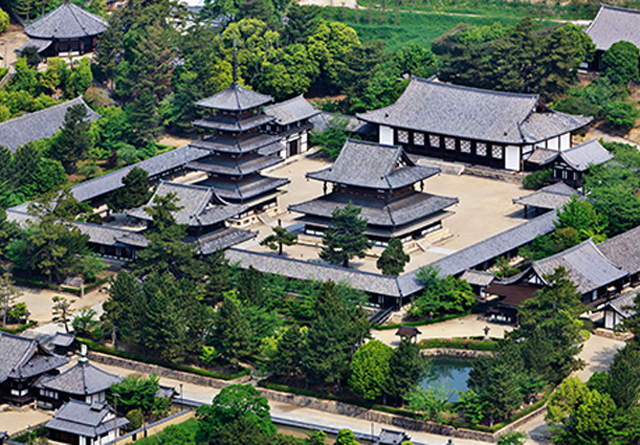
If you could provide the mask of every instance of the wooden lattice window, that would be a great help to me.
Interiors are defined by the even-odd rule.
[[[450,150],[455,150],[455,139],[453,138],[446,137],[445,140],[445,149]]]
[[[425,136],[423,133],[415,132],[413,135],[414,145],[423,146],[425,145]]]
[[[492,146],[492,157],[495,159],[502,159],[503,157],[503,147],[501,146],[494,146],[496,145]]]
[[[398,130],[397,133],[397,139],[399,143],[409,143],[409,132],[404,130]]]
[[[432,148],[440,148],[440,137],[436,135],[429,135],[429,143]]]
[[[471,153],[471,141],[467,140],[461,140],[460,143],[460,149],[462,153]]]
[[[476,142],[476,154],[479,156],[487,156],[487,144],[478,142],[477,144]]]

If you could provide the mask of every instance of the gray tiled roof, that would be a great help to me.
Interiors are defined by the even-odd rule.
[[[544,187],[532,193],[513,200],[514,204],[524,205],[534,207],[551,210],[560,208],[570,200],[572,195],[576,194],[577,191],[563,182],[557,182],[557,183]]]
[[[487,286],[496,280],[496,276],[492,273],[470,269],[466,269],[460,278],[468,282],[469,284],[479,286]]]
[[[273,101],[273,97],[255,92],[243,87],[236,82],[233,82],[229,87],[210,97],[199,101],[196,105],[202,107],[220,110],[231,111],[244,111],[261,106]]]
[[[29,37],[45,39],[69,39],[86,37],[99,35],[106,30],[106,23],[101,17],[94,15],[70,2],[66,0],[62,5],[40,18],[25,26],[24,31]]]
[[[543,148],[536,148],[529,157],[525,159],[527,162],[539,165],[545,165],[549,163],[557,158],[560,152],[558,150],[554,150]]]
[[[313,106],[301,95],[288,100],[264,108],[264,112],[269,115],[275,118],[278,125],[284,126],[319,115],[322,112]]]
[[[203,235],[197,238],[198,247],[201,255],[208,255],[213,253],[219,249],[224,249],[256,237],[259,233],[255,231],[244,230],[233,227],[229,227],[214,232]]]
[[[115,246],[120,245],[138,247],[146,247],[149,241],[139,232],[134,231],[121,228],[82,222],[73,223],[79,228],[80,232],[90,237],[88,242],[108,246]]]
[[[93,122],[101,117],[87,106],[82,97],[82,95],[76,98],[48,108],[31,113],[0,123],[0,146],[4,146],[14,152],[21,146],[29,142],[51,137],[55,133],[62,128],[67,110],[72,106],[80,104],[86,107],[88,115],[88,121]]]
[[[52,339],[50,343],[54,346],[65,347],[69,347],[75,340],[75,336],[72,334],[68,334],[57,332],[56,333]]]
[[[290,278],[305,280],[312,279],[322,281],[344,282],[357,289],[372,293],[400,297],[401,294],[395,277],[388,276],[330,265],[323,263],[316,263],[264,253],[243,250],[232,248],[225,252],[226,257],[231,263],[240,262],[240,267],[245,268],[252,266],[261,272],[277,274]]]
[[[280,187],[288,184],[291,180],[284,178],[277,178],[258,175],[251,175],[240,181],[229,180],[222,178],[210,178],[199,183],[199,185],[212,188],[218,196],[226,200],[239,201],[250,200],[254,198],[267,193],[274,192]]]
[[[542,111],[536,109],[539,102],[539,96],[534,94],[521,94],[501,92],[447,84],[435,80],[412,77],[411,82],[394,105],[356,115],[367,122],[436,134],[507,144],[531,144],[581,128],[588,124],[593,119],[580,116],[572,116],[546,109]]]
[[[640,272],[640,226],[639,226],[628,231],[618,235],[603,242],[597,245],[598,248],[610,261],[618,266],[627,270],[632,274]]]
[[[208,156],[210,152],[192,147],[187,145],[120,169],[81,183],[71,187],[71,191],[76,199],[82,202],[111,192],[123,186],[122,179],[135,167],[143,169],[147,172],[150,178],[155,178],[167,172],[185,165],[191,162]]]
[[[30,38],[30,39],[14,51],[17,53],[21,53],[25,48],[29,47],[33,47],[37,48],[38,53],[42,52],[50,46],[54,42],[48,39],[44,39]]]
[[[634,44],[636,47],[640,47],[640,11],[631,9],[627,9],[601,4],[598,13],[587,29],[586,27],[585,33],[590,36],[598,50],[604,51],[608,49],[615,43],[621,41],[627,41]]]
[[[219,156],[210,156],[187,164],[187,168],[194,170],[203,171],[216,174],[237,177],[251,174],[285,161],[284,159],[276,155],[266,156],[248,154],[247,156],[237,157],[236,158]],[[279,149],[282,148],[279,143]]]
[[[106,372],[89,363],[79,361],[77,364],[58,375],[40,382],[37,386],[43,388],[69,394],[80,396],[94,395],[107,390],[113,383],[119,383],[122,379],[120,376]]]
[[[600,311],[608,307],[614,310],[621,315],[626,318],[634,316],[637,312],[632,309],[635,305],[634,301],[638,293],[637,288],[636,290],[628,291],[610,300],[599,307],[596,312]]]
[[[614,158],[613,154],[603,147],[595,138],[582,144],[560,152],[558,156],[570,166],[577,171],[583,172],[587,170],[590,165],[597,165],[602,164],[611,160]]]
[[[541,279],[547,274],[552,274],[556,268],[563,267],[568,271],[571,279],[578,287],[578,291],[584,294],[590,292],[603,286],[608,285],[628,275],[628,271],[614,264],[602,253],[591,239],[583,243],[552,256],[541,260],[535,261],[531,267]]]
[[[223,115],[218,115],[194,121],[192,125],[202,128],[230,132],[245,132],[257,128],[275,120],[275,117],[267,115],[263,113],[259,113],[247,117],[239,118]]]
[[[190,146],[200,149],[218,152],[236,154],[247,153],[263,149],[276,144],[282,149],[280,142],[280,136],[264,134],[257,134],[247,135],[236,138],[221,134],[209,137],[199,140],[195,140],[190,143]]]
[[[90,404],[71,399],[67,402],[55,413],[53,418],[45,425],[48,429],[51,429],[93,438],[113,430],[115,425],[113,420],[104,421],[108,414],[113,412],[105,402]],[[117,426],[120,428],[130,423],[126,418],[117,417]]]
[[[374,225],[392,227],[399,227],[412,222],[438,213],[459,202],[457,198],[446,197],[424,193],[414,192],[387,202],[375,199],[366,199],[340,193],[333,193],[319,197],[313,200],[289,206],[289,210],[313,216],[325,218],[331,218],[336,207],[342,208],[351,202],[357,206],[362,207],[360,217],[366,219],[369,225]]]
[[[438,174],[442,170],[438,167],[429,167],[416,165],[406,154],[400,146],[391,146],[370,142],[347,139],[338,157],[331,167],[319,171],[307,173],[307,177],[318,180],[360,187],[389,190],[404,187]]]
[[[33,376],[39,375],[63,365],[68,362],[68,359],[52,353],[38,344],[37,340],[0,332],[0,383],[4,382],[7,378],[27,378]]]
[[[216,196],[211,188],[193,185],[189,185],[170,182],[165,181],[161,181],[149,202],[145,207],[151,205],[157,196],[165,196],[170,193],[174,193],[178,199],[177,205],[182,208],[173,214],[175,219],[178,224],[187,224],[194,227],[212,225],[233,217],[241,213],[245,210],[244,206],[233,204],[229,204],[222,201]],[[128,215],[145,220],[150,221],[152,217],[141,207],[127,211]]]

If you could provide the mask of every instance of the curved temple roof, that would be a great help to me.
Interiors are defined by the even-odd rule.
[[[229,87],[210,97],[199,101],[195,104],[201,107],[229,111],[244,111],[259,107],[273,101],[273,97],[268,95],[264,95],[250,90],[242,86],[236,82],[232,82]]]
[[[68,1],[57,8],[35,21],[25,26],[24,30],[27,35],[32,38],[47,39],[70,39],[94,36],[101,34],[106,30],[106,23],[102,18],[90,13]]]
[[[596,46],[597,50],[604,51],[608,49],[615,43],[622,41],[627,41],[633,43],[636,47],[640,47],[640,11],[631,9],[627,9],[601,4],[600,8],[596,16],[589,26],[585,29],[585,33],[590,36]]]

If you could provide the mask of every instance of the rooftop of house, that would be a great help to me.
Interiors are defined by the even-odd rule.
[[[614,158],[613,154],[603,147],[595,138],[591,140],[566,150],[560,151],[558,156],[576,171],[584,172],[592,165],[599,165],[609,161]]]
[[[331,167],[319,171],[306,173],[306,176],[313,179],[358,187],[389,190],[405,187],[440,173],[441,168],[421,166],[413,162],[400,146],[391,146],[370,142],[347,139],[337,158]]]
[[[542,104],[538,94],[522,94],[493,91],[442,83],[435,79],[413,78],[399,99],[392,105],[356,115],[363,120],[376,124],[442,135],[447,135],[476,140],[506,144],[532,144],[576,130],[585,126],[594,119],[588,117],[569,115],[551,110]]]
[[[625,269],[634,274],[640,272],[640,255],[637,254],[640,252],[640,225],[614,237],[602,242],[597,246],[607,259],[617,266]]]
[[[113,411],[106,402],[96,402],[91,404],[71,399],[62,406],[54,415],[52,419],[47,422],[46,428],[92,438],[98,437],[115,429],[116,423],[118,428],[128,425],[129,421],[125,418],[118,416],[116,422],[113,421]]]
[[[585,33],[590,36],[597,49],[603,51],[607,50],[615,43],[622,41],[633,43],[636,47],[640,47],[640,11],[632,9],[628,9],[602,4],[601,4],[598,13],[589,26],[585,29]]]
[[[106,30],[107,24],[102,18],[87,11],[69,1],[65,1],[64,3],[52,11],[38,19],[28,24],[24,27],[24,31],[29,37],[43,39],[71,39],[87,37],[99,35]]]
[[[234,155],[256,152],[260,154],[267,155],[272,154],[277,151],[282,150],[282,146],[280,143],[280,136],[261,133],[242,135],[237,137],[233,137],[220,133],[213,136],[209,136],[202,139],[191,141],[190,146],[198,149]]]
[[[230,86],[210,97],[197,102],[196,106],[213,109],[238,112],[244,111],[257,108],[273,101],[273,97],[268,95],[261,94],[250,90],[242,86],[236,82],[232,82]]]
[[[628,291],[621,294],[603,304],[596,309],[596,311],[601,311],[607,308],[609,308],[613,310],[623,317],[628,318],[633,316],[637,313],[633,308],[635,305],[635,300],[639,290],[635,289],[637,290]]]
[[[312,106],[302,95],[296,97],[264,108],[264,113],[275,118],[275,122],[279,125],[284,126],[319,115],[321,111]]]
[[[17,379],[33,377],[57,368],[65,364],[69,361],[66,357],[59,356],[51,352],[40,345],[37,340],[0,332],[0,384],[9,378]]]
[[[484,287],[489,285],[496,280],[496,276],[493,273],[475,270],[473,269],[466,269],[460,278],[466,281],[471,285],[479,286]]]
[[[80,396],[86,396],[96,394],[105,391],[114,383],[118,383],[122,380],[120,376],[106,372],[90,363],[86,362],[85,359],[80,359],[77,364],[58,375],[49,378],[45,377],[38,382],[37,387],[69,394]]]
[[[68,334],[56,332],[54,336],[51,341],[51,345],[66,348],[72,345],[75,340],[75,336],[72,334]]]
[[[74,105],[81,105],[86,108],[88,116],[88,121],[92,122],[102,117],[88,107],[81,96],[76,98],[59,104],[0,123],[0,145],[10,149],[13,152],[26,143],[53,136],[56,132],[62,128],[67,110]]]
[[[552,210],[560,208],[570,200],[572,195],[576,194],[577,191],[563,182],[558,182],[551,185],[546,186],[530,194],[517,198],[513,199],[513,203],[516,204],[539,208]]]

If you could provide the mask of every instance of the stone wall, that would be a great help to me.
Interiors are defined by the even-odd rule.
[[[597,328],[593,330],[593,335],[595,335],[609,339],[621,341],[627,341],[633,338],[633,334],[627,332],[623,333],[618,333],[614,331],[608,329],[602,328]]]
[[[88,351],[88,358],[93,362],[127,369],[144,374],[156,374],[160,377],[169,378],[201,386],[206,386],[221,389],[232,384],[243,384],[252,379],[250,375],[241,377],[232,381],[227,381],[171,369],[151,364],[144,363],[93,351]]]
[[[546,404],[541,407],[537,409],[517,420],[507,425],[495,433],[496,438],[505,433],[516,430],[516,429],[533,419],[545,413],[547,408]]]
[[[437,357],[444,356],[458,358],[468,358],[472,359],[481,356],[489,356],[493,354],[491,351],[485,351],[464,349],[446,348],[427,348],[421,350],[423,356],[428,357]]]
[[[302,407],[340,415],[352,417],[377,423],[391,425],[406,430],[425,432],[464,439],[488,442],[495,442],[497,438],[494,434],[453,427],[448,425],[443,425],[423,420],[414,419],[397,415],[382,412],[340,402],[321,399],[259,388],[261,395],[271,401],[290,404]]]

